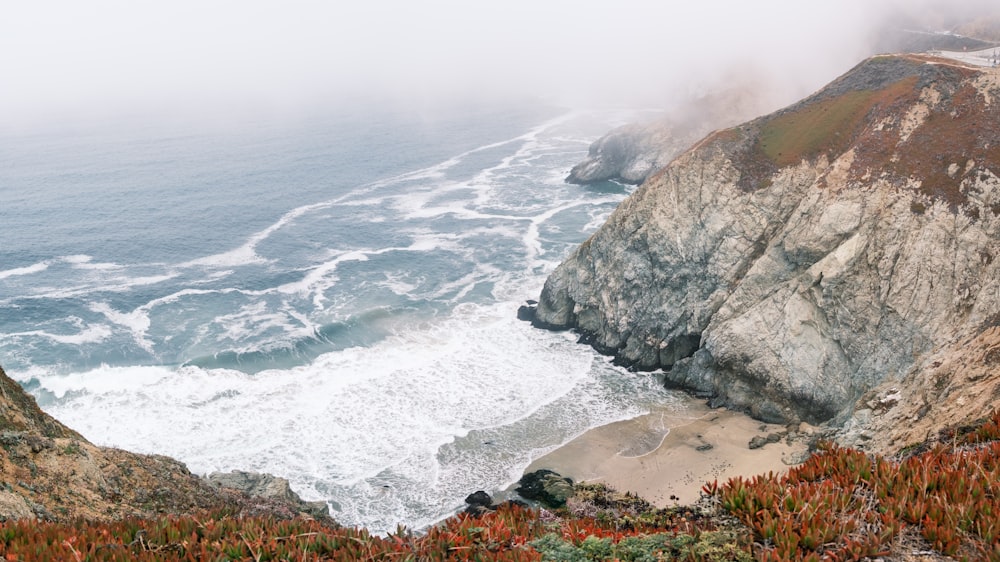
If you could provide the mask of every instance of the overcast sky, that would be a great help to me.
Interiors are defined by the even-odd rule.
[[[823,3],[799,0],[600,1],[574,0],[384,0],[346,1],[36,0],[4,3],[0,13],[0,124],[84,116],[111,117],[123,113],[190,113],[269,108],[276,111],[343,103],[359,98],[442,99],[530,96],[570,104],[656,104],[678,91],[701,88],[736,68],[755,69],[779,82],[775,89],[811,91],[854,65],[863,56],[875,22],[883,19],[892,0],[841,0]]]

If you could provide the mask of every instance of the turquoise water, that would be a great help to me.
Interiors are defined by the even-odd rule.
[[[650,375],[626,373],[577,343],[571,335],[537,331],[514,317],[519,304],[538,295],[547,273],[604,221],[629,188],[610,183],[583,189],[561,181],[591,141],[625,116],[569,113],[553,108],[477,108],[432,114],[373,108],[288,122],[262,121],[224,128],[144,127],[0,137],[0,364],[36,396],[43,408],[96,443],[175,456],[197,473],[237,469],[265,471],[287,477],[303,498],[329,501],[335,519],[380,530],[424,525],[451,513],[475,489],[496,490],[515,480],[530,461],[588,428],[643,412],[654,402],[676,401]]]

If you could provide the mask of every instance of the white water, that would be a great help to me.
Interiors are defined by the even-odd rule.
[[[651,375],[626,373],[566,335],[540,331],[516,320],[517,306],[538,294],[548,272],[603,221],[627,191],[620,185],[579,188],[561,180],[608,121],[593,125],[573,113],[544,118],[515,114],[484,123],[473,114],[429,133],[424,125],[388,120],[383,130],[347,130],[331,139],[330,128],[270,132],[255,141],[204,137],[156,140],[143,150],[116,139],[94,148],[94,139],[38,141],[34,149],[50,151],[49,173],[15,165],[0,178],[30,198],[0,193],[0,218],[9,224],[30,220],[46,224],[44,243],[21,229],[0,252],[0,362],[32,391],[46,410],[97,443],[177,457],[198,473],[238,469],[264,471],[287,477],[304,499],[328,501],[338,521],[386,531],[399,523],[419,527],[454,512],[472,490],[498,491],[515,480],[533,459],[591,427],[640,414],[654,403],[677,402]],[[451,142],[453,154],[433,148]]]

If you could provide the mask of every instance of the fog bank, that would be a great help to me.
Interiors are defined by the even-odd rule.
[[[657,107],[727,82],[733,75],[751,75],[767,81],[778,103],[809,93],[868,55],[880,26],[895,18],[905,22],[930,12],[936,25],[949,25],[952,15],[989,5],[985,1],[942,4],[861,0],[819,3],[784,0],[741,2],[728,0],[658,3],[628,0],[612,4],[557,0],[486,3],[453,0],[344,2],[293,0],[278,3],[259,0],[199,2],[184,0],[157,3],[122,0],[40,1],[6,5],[0,24],[0,126],[29,125],[46,120],[111,119],[125,115],[172,116],[251,112],[296,113],[314,108],[377,99],[427,103],[466,99],[486,100],[531,97],[574,106],[633,105]]]

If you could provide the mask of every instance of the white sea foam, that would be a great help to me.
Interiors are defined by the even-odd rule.
[[[122,312],[114,309],[106,302],[91,303],[89,308],[93,311],[103,315],[110,321],[115,324],[125,327],[133,334],[134,339],[140,347],[152,354],[154,344],[146,335],[151,323],[148,315],[145,309],[139,308],[129,312]]]
[[[277,293],[294,294],[305,297],[310,296],[315,309],[323,309],[325,301],[324,291],[336,283],[337,279],[334,274],[337,269],[342,263],[352,261],[367,261],[371,255],[378,255],[393,251],[401,250],[401,248],[385,248],[377,250],[357,250],[344,253],[311,269],[302,280],[282,285],[276,288]]]
[[[64,375],[65,367],[29,367],[14,373],[20,380],[36,379],[48,410],[95,441],[144,452],[166,453],[181,459],[197,472],[237,469],[267,471],[287,477],[302,496],[337,502],[336,519],[386,531],[400,522],[417,527],[451,513],[471,490],[503,488],[536,456],[591,427],[644,411],[646,402],[666,399],[653,377],[619,371],[567,335],[538,331],[515,319],[517,304],[537,293],[545,277],[571,245],[576,230],[606,216],[621,194],[601,195],[559,185],[549,164],[578,156],[585,142],[561,130],[569,114],[514,137],[483,145],[418,170],[351,188],[337,186],[337,196],[316,203],[288,198],[294,208],[227,250],[177,264],[101,267],[89,256],[53,259],[73,268],[73,285],[51,289],[48,298],[85,295],[91,312],[65,332],[69,338],[111,337],[110,330],[130,335],[141,349],[166,362],[191,361],[220,352],[251,352],[257,367],[295,364],[249,374],[223,368],[149,366],[105,367]],[[361,237],[350,231],[351,221],[378,223],[388,236]],[[283,354],[302,343],[310,350],[287,360]],[[311,345],[327,328],[333,346]],[[339,342],[369,342],[343,350]]]
[[[210,267],[225,268],[256,264],[266,263],[266,260],[257,255],[254,243],[249,242],[230,251],[199,258],[178,264],[179,268],[204,267]]]
[[[43,271],[49,268],[49,262],[43,261],[28,266],[0,271],[0,279],[5,279],[11,277],[29,275]]]
[[[180,264],[177,266],[183,268],[198,267],[229,267],[267,263],[268,261],[257,254],[256,250],[258,245],[279,230],[291,224],[300,217],[314,211],[330,207],[335,202],[333,200],[301,206],[284,213],[277,221],[266,228],[254,234],[242,245],[232,250],[222,253],[195,259]]]
[[[531,141],[541,132],[572,119],[577,114],[568,113],[543,123],[524,135],[474,148],[434,165],[418,170],[398,175],[362,186],[346,195],[325,201],[297,207],[285,213],[273,224],[251,236],[243,245],[229,251],[200,258],[181,263],[177,266],[182,268],[199,267],[230,267],[268,262],[256,253],[257,246],[277,231],[285,227],[304,215],[339,204],[351,204],[351,200],[382,187],[409,181],[441,178],[445,171],[457,165],[470,155],[520,141]]]
[[[530,222],[523,236],[522,240],[527,252],[527,262],[532,263],[545,253],[540,240],[539,231],[539,226],[561,212],[584,205],[589,206],[599,205],[603,203],[612,203],[617,201],[617,198],[608,197],[591,200],[568,203],[547,210],[539,215],[529,218]]]
[[[224,314],[216,317],[212,322],[220,327],[220,334],[215,338],[217,342],[230,345],[234,342],[254,341],[254,338],[262,337],[275,330],[290,339],[313,337],[316,332],[317,326],[306,316],[289,309],[275,310],[263,301],[257,301],[242,306],[238,311],[228,314]]]
[[[103,271],[124,269],[125,266],[119,264],[102,262],[94,263],[91,255],[78,254],[77,255],[63,256],[59,260],[71,265],[74,269]]]
[[[0,339],[4,339],[22,337],[41,337],[59,343],[69,345],[83,345],[103,342],[112,335],[112,330],[108,326],[101,324],[97,324],[84,327],[79,333],[73,334],[56,334],[41,330],[28,331],[24,332],[15,332],[7,334],[0,334]]]
[[[97,271],[118,270],[126,267],[117,263],[99,262],[94,262],[92,256],[84,254],[76,254],[59,257],[58,261],[68,264],[74,269],[83,270],[93,270]]]
[[[105,365],[92,371],[72,373],[63,375],[55,374],[36,368],[18,377],[19,380],[36,379],[44,389],[52,393],[58,398],[63,398],[69,393],[93,396],[139,394],[145,388],[150,388],[170,378],[172,373],[169,369],[158,367],[147,367],[137,366],[124,368],[120,367],[109,367]],[[80,404],[75,404],[74,409],[79,408]]]
[[[400,275],[390,273],[386,273],[384,281],[380,282],[381,285],[387,288],[397,295],[410,295],[417,287],[417,285],[407,281]]]
[[[50,300],[70,299],[87,296],[96,293],[127,293],[138,287],[162,284],[174,279],[179,275],[175,272],[171,271],[153,275],[133,276],[121,273],[125,268],[116,266],[112,264],[90,264],[86,262],[79,262],[71,267],[87,272],[72,277],[76,284],[59,286],[39,285],[32,286],[27,293],[18,296],[23,299]],[[107,271],[115,271],[115,275],[107,275]]]
[[[342,505],[341,521],[391,526],[400,521],[414,524],[442,516],[446,507],[477,487],[498,488],[531,458],[506,459],[500,471],[490,462],[472,463],[480,473],[465,474],[439,459],[441,447],[467,437],[471,431],[499,431],[528,419],[572,393],[601,393],[599,386],[587,383],[604,365],[560,335],[534,331],[513,319],[511,304],[485,307],[461,304],[449,319],[393,337],[379,345],[324,354],[310,364],[291,369],[265,371],[253,376],[222,369],[142,367],[102,368],[69,376],[35,375],[43,388],[62,398],[51,413],[94,440],[138,451],[165,453],[180,458],[197,472],[238,468],[276,472],[290,477],[296,489],[310,498],[334,500]],[[546,415],[567,411],[568,431],[578,432],[590,426],[587,412],[571,411],[578,406],[562,405]],[[452,493],[446,500],[430,502],[429,512],[420,507],[423,494]],[[452,481],[444,483],[434,476],[444,470]],[[386,498],[378,482],[393,486]],[[600,400],[573,396],[577,404]],[[489,450],[468,455],[492,454]]]

